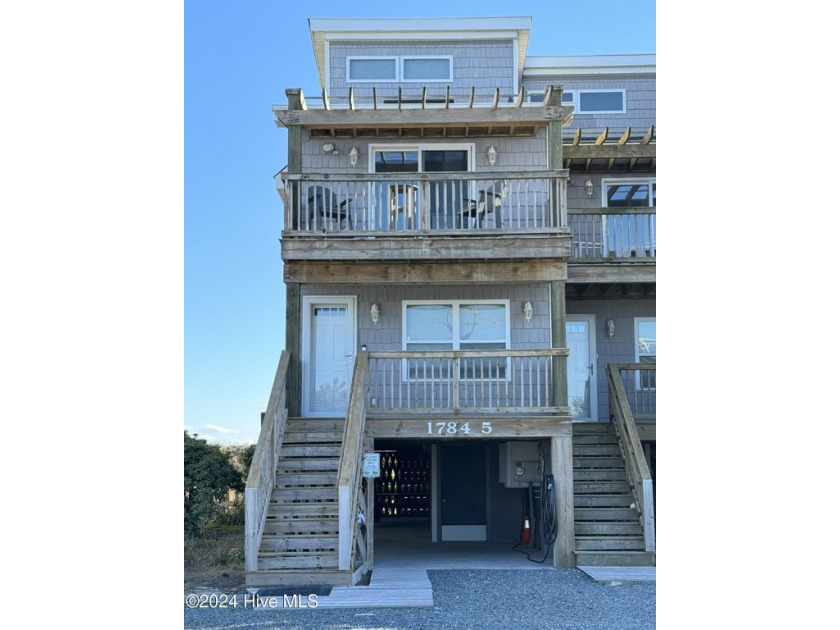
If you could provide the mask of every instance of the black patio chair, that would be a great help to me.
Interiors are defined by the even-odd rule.
[[[322,230],[326,231],[326,221],[336,221],[340,229],[342,221],[346,221],[348,229],[353,230],[353,218],[349,206],[350,199],[339,202],[339,196],[332,190],[324,186],[317,185],[308,187],[307,196],[307,206],[309,214],[309,224],[318,230],[320,224]]]
[[[470,218],[475,219],[477,227],[481,229],[484,219],[489,215],[495,213],[496,210],[501,207],[504,199],[508,192],[508,188],[506,180],[499,180],[486,187],[479,186],[478,195],[478,199],[464,199],[464,205],[459,215],[459,221],[457,227],[461,227],[464,221]]]

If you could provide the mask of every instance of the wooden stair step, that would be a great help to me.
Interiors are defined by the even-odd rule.
[[[339,458],[283,458],[282,455],[278,460],[277,472],[326,471],[337,471],[339,466]]]
[[[573,484],[573,488],[574,494],[620,494],[625,495],[630,493],[630,485],[626,482],[616,482],[598,481],[590,482],[585,481]]]
[[[628,480],[625,469],[578,469],[573,472],[574,483],[588,481],[610,481],[619,482]]]
[[[337,502],[329,502],[327,503],[270,503],[268,515],[269,518],[282,518],[286,519],[293,518],[330,518],[338,516],[338,506]]]
[[[287,419],[286,432],[337,432],[341,435],[344,430],[345,422],[344,418],[302,418],[296,417]]]
[[[633,523],[615,522],[585,522],[575,521],[575,536],[596,536],[600,535],[613,536],[638,536],[642,535],[641,525],[637,522]]]
[[[338,569],[338,552],[300,552],[302,553],[264,552],[260,551],[257,565],[259,569],[316,569],[320,568],[331,569]]]
[[[575,541],[576,551],[644,551],[644,541],[643,537],[627,537],[613,538],[602,536],[577,536]]]
[[[315,571],[296,569],[277,569],[271,570],[266,569],[246,572],[246,587],[291,586],[330,586],[350,586],[352,577],[352,572],[348,570],[328,569],[319,569]]]
[[[656,566],[655,557],[655,552],[635,551],[575,551],[578,566]]]
[[[280,452],[280,457],[286,459],[319,457],[317,458],[332,457],[340,457],[342,446],[334,445],[325,446],[321,445],[317,446],[311,445],[288,445],[284,443]]]
[[[638,522],[639,516],[636,509],[627,507],[622,508],[612,507],[575,507],[575,521],[617,521]]]
[[[611,422],[584,422],[586,423],[576,422],[572,423],[573,437],[580,435],[596,433],[601,434],[610,433],[615,436],[615,430]]]
[[[332,536],[314,535],[298,535],[290,536],[286,535],[280,536],[275,535],[263,536],[260,547],[260,552],[281,551],[333,551],[338,549],[338,533]]]
[[[624,470],[624,460],[620,457],[573,457],[573,469],[584,468],[614,468]]]
[[[589,494],[574,494],[574,504],[575,508],[592,507],[628,507],[635,501],[630,494],[620,495],[622,494],[611,495]]]
[[[333,518],[315,519],[306,519],[302,518],[292,519],[267,519],[264,531],[264,536],[280,535],[284,536],[307,535],[323,535],[338,534],[338,521],[337,516]]]
[[[618,445],[617,437],[614,433],[610,434],[592,433],[593,434],[573,435],[573,450],[575,446],[604,445]]]
[[[616,444],[596,444],[592,445],[573,445],[573,457],[598,456],[604,456],[621,457],[621,452],[619,446]]]
[[[280,473],[276,475],[275,484],[276,488],[285,487],[316,486],[335,486],[337,479],[336,473],[332,472],[307,472],[305,473]]]
[[[271,494],[271,502],[276,503],[293,501],[297,502],[304,501],[319,501],[338,500],[338,490],[334,487],[330,488],[318,487],[301,487],[299,488],[284,488],[274,489]]]

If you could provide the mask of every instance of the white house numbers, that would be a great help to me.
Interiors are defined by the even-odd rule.
[[[429,421],[427,424],[427,434],[432,435],[448,436],[450,437],[468,435],[489,435],[493,430],[491,422],[482,422],[480,429],[476,426],[471,428],[469,420],[465,422],[453,421],[443,421],[435,422]]]

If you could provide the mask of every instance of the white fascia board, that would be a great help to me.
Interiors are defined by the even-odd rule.
[[[511,30],[530,29],[532,20],[531,16],[512,16],[508,17],[466,17],[402,19],[382,18],[309,18],[310,31],[337,32],[361,32],[394,31],[417,32],[423,31],[484,30]]]
[[[609,55],[542,56],[530,56],[525,58],[524,77],[591,75],[656,73],[656,54],[632,54],[620,55]]]

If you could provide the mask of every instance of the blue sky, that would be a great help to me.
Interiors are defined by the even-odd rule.
[[[285,102],[286,87],[302,87],[305,95],[319,92],[307,17],[429,17],[530,15],[533,19],[528,49],[530,55],[593,53],[656,53],[656,7],[654,1],[598,1],[517,4],[510,1],[394,3],[387,6],[380,2],[294,2],[189,0],[185,3],[184,63],[184,423],[188,430],[222,443],[255,442],[285,336],[285,309],[279,241],[282,206],[272,178],[286,163],[286,131],[273,125],[271,105]]]

